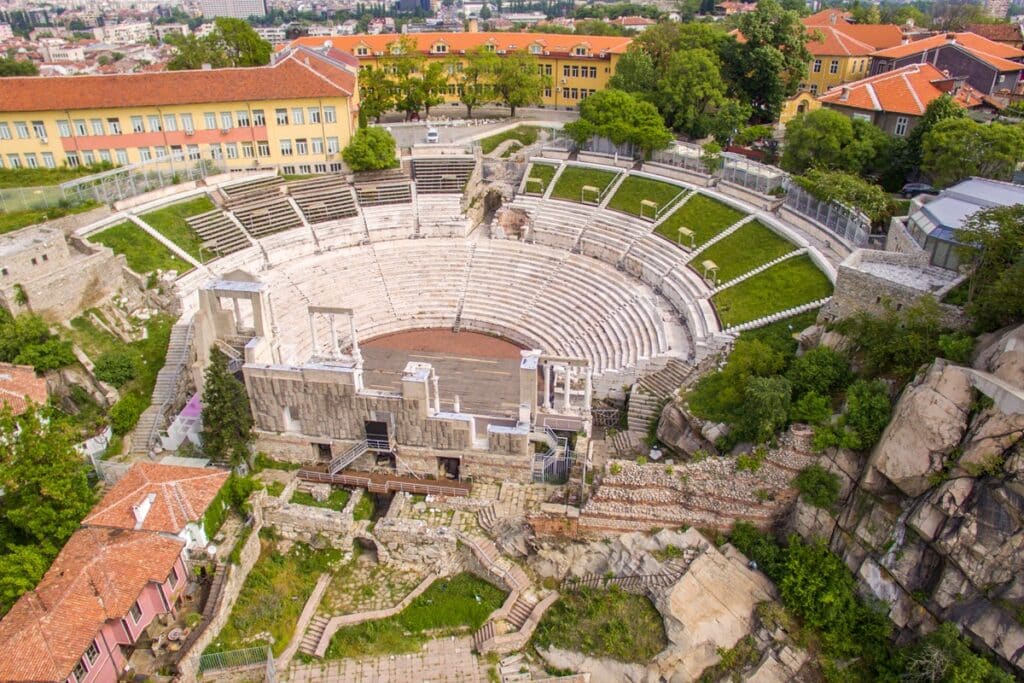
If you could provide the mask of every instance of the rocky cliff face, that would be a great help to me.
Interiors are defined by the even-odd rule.
[[[987,649],[1019,673],[1024,671],[1024,446],[1024,332],[1023,327],[983,340],[973,368],[959,367],[938,359],[903,391],[888,427],[857,478],[855,461],[850,453],[830,453],[832,469],[842,474],[848,492],[836,516],[798,503],[792,524],[801,535],[824,537],[858,577],[864,591],[885,602],[895,625],[911,631],[928,631],[939,621],[956,621],[977,644]]]

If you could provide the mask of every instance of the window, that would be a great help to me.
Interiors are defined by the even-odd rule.
[[[310,164],[301,164],[298,168],[299,174],[304,174],[309,175],[312,171]]]
[[[179,145],[172,145],[171,148],[171,155],[174,160],[184,160],[185,156],[181,146]]]
[[[135,133],[140,133],[144,132],[143,116],[132,116],[131,119],[132,131]]]
[[[811,84],[810,87],[810,92],[812,95],[816,95],[818,91],[818,87],[817,84]]]
[[[131,616],[133,622],[137,624],[140,620],[142,615],[142,610],[137,600],[132,606],[129,611],[129,615]]]
[[[896,118],[894,130],[894,135],[898,137],[902,137],[906,135],[907,130],[909,121],[908,117],[900,116]]]
[[[336,123],[336,116],[335,107],[331,106],[325,106],[323,109],[324,117],[324,121],[331,124]]]
[[[570,93],[570,98],[573,99],[578,99],[578,92],[577,88],[571,88]]]
[[[29,129],[27,123],[23,121],[15,122],[16,131],[18,139],[29,139]]]
[[[323,139],[321,138],[311,138],[311,144],[312,152],[315,154],[322,154],[324,150]]]
[[[93,151],[88,150],[83,152],[83,158],[85,165],[90,166],[95,164],[95,156]]]
[[[148,125],[150,132],[158,132],[162,130],[161,126],[160,117],[157,115],[148,115]]]
[[[327,164],[314,164],[314,173],[327,173]]]
[[[222,146],[218,143],[214,144],[211,144],[210,147],[211,158],[215,160],[221,160],[223,157]]]
[[[43,167],[51,169],[56,168],[55,159],[53,154],[49,152],[42,152]]]
[[[545,87],[544,90],[544,98],[548,98],[552,97],[552,91],[551,87]]]
[[[110,163],[111,161],[111,155],[109,150],[103,149],[105,150],[99,150],[98,152],[101,162]]]
[[[257,141],[257,152],[258,156],[262,157],[266,157],[270,155],[270,149],[268,141]]]
[[[326,141],[327,150],[328,154],[337,154],[339,151],[339,139],[336,137],[328,137]]]
[[[191,133],[195,130],[194,123],[192,115],[188,113],[181,114],[181,121],[182,129],[187,132]]]
[[[306,139],[296,139],[296,154],[304,156],[304,155],[308,154],[308,147]]]
[[[439,54],[444,54],[448,52],[448,46],[443,43],[438,43],[433,46],[433,52]]]
[[[551,76],[553,72],[553,68],[551,64],[545,64],[544,66],[545,72],[544,70],[545,75],[550,76]]]
[[[232,116],[231,112],[221,112],[220,116],[221,124],[221,129],[226,130],[232,128]]]
[[[204,125],[205,129],[210,130],[217,129],[217,118],[215,112],[205,112],[203,116],[204,116]]]
[[[7,158],[8,160],[8,166],[13,169],[20,168],[22,167],[20,156],[17,154],[8,154]]]
[[[295,166],[291,165],[287,165],[282,167],[281,166],[281,170],[284,175],[295,175],[296,171],[295,170]]]
[[[563,65],[563,77],[567,78],[570,74],[570,67],[567,65]]]
[[[248,142],[241,143],[242,150],[242,154],[243,158],[254,158],[254,149],[252,143]]]
[[[78,120],[74,120],[74,126],[76,135],[81,136],[88,136],[88,131],[85,120],[81,119],[76,119]]]
[[[589,67],[589,77],[593,79],[597,79],[597,67]]]
[[[573,54],[579,56],[585,56],[589,53],[585,46],[580,46],[573,49]]]
[[[151,151],[148,147],[138,148],[138,150],[141,161],[148,161],[152,159]]]
[[[250,118],[248,110],[242,110],[236,112],[235,116],[238,127],[250,127]]]
[[[119,165],[127,165],[129,162],[129,157],[126,149],[118,149],[114,151]]]
[[[571,67],[571,74],[574,78],[579,76],[579,67],[575,65]]]
[[[172,567],[170,573],[168,577],[167,582],[171,589],[175,588],[179,580],[179,576],[176,567]]]
[[[829,74],[838,74],[839,61],[835,59],[830,61]]]
[[[11,133],[9,125],[5,122],[0,123],[0,139],[7,140],[11,140]]]
[[[355,51],[357,56],[365,56],[369,54],[367,47],[363,46],[358,46]]]
[[[256,110],[253,110],[253,126],[266,126],[264,111],[260,109]]]
[[[177,117],[173,114],[168,114],[163,117],[164,125],[164,129],[167,131],[177,131]]]
[[[35,153],[25,153],[25,162],[27,167],[33,169],[38,168],[38,161],[37,157]]]
[[[543,51],[542,50],[541,46],[537,44],[532,44],[529,49],[530,53],[535,55],[539,54]]]
[[[73,670],[72,674],[75,681],[81,681],[85,678],[87,671],[84,663],[80,660],[76,665]]]
[[[57,123],[58,128],[58,132],[61,137],[71,137],[71,132],[70,123],[66,120],[59,120]]]
[[[308,115],[308,119],[309,123],[314,124],[319,124],[321,121],[321,115],[319,107],[309,107],[307,111]]]
[[[292,109],[292,123],[296,125],[302,125],[304,122],[304,111],[301,107],[297,107]]]
[[[45,125],[42,121],[33,121],[32,125],[35,136],[42,139],[48,137]]]
[[[102,119],[91,119],[90,124],[91,130],[93,135],[100,136],[105,135],[104,127]]]
[[[66,155],[66,159],[68,166],[73,168],[79,166],[80,164],[79,158],[76,152],[67,152]]]
[[[238,159],[238,145],[235,143],[229,143],[225,145],[226,157],[229,159]]]
[[[189,160],[197,161],[201,158],[200,154],[200,150],[198,145],[191,144],[186,146],[186,152]]]
[[[281,139],[280,142],[280,152],[282,156],[290,156],[293,154],[292,141],[289,139]]]
[[[822,65],[822,61],[819,59],[815,59],[813,63],[812,69],[815,74],[821,72]]]
[[[87,649],[84,654],[84,658],[90,665],[96,662],[98,658],[99,654],[99,647],[94,640]]]
[[[122,130],[119,118],[108,118],[107,121],[108,128],[112,135],[122,135]]]
[[[569,99],[569,88],[567,87],[563,87],[562,90],[562,95],[563,99]]]
[[[288,125],[288,113],[287,109],[280,108],[275,110],[276,123],[279,125]]]

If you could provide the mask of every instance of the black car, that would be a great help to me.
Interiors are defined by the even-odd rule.
[[[930,185],[926,183],[907,183],[900,189],[900,195],[906,198],[912,197],[921,194],[937,194],[937,191]]]

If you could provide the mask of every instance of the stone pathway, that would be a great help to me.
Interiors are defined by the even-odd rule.
[[[291,683],[405,683],[413,681],[421,683],[488,683],[487,664],[472,654],[470,637],[462,637],[429,641],[420,653],[384,656],[376,658],[350,659],[307,665],[297,665],[292,667],[284,678]]]
[[[368,557],[360,556],[350,565],[342,568],[335,575],[321,603],[319,612],[324,615],[331,616],[378,610],[389,608],[401,601],[424,577],[425,573],[409,567],[378,564]]]

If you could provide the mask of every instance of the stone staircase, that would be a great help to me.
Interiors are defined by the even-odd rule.
[[[499,667],[499,672],[502,683],[514,683],[532,681],[533,677],[530,673],[521,671],[524,664],[524,657],[522,653],[516,653],[500,660]]]
[[[654,395],[641,389],[638,385],[634,385],[630,395],[628,409],[628,431],[646,434],[652,419],[657,419],[666,399],[661,396]]]
[[[498,518],[497,506],[493,503],[485,508],[483,508],[478,512],[477,521],[480,527],[486,531],[491,532]]]
[[[299,647],[299,651],[310,656],[317,656],[317,647],[329,622],[328,618],[321,615],[317,615],[313,619],[304,634]]]
[[[159,371],[151,397],[150,405],[141,415],[133,433],[131,455],[148,455],[159,430],[164,429],[164,414],[167,408],[176,395],[180,373],[187,363],[190,352],[192,325],[181,323],[172,326],[163,368]]]
[[[620,431],[615,433],[611,438],[611,447],[616,456],[625,458],[635,456],[642,447],[642,439],[646,431],[646,424],[643,433],[638,433],[631,430]]]
[[[677,358],[670,358],[664,368],[641,378],[638,383],[639,387],[657,396],[666,397],[673,396],[693,373],[695,367],[689,363]]]
[[[522,628],[525,623],[538,602],[537,599],[527,594],[520,594],[520,595],[509,612],[507,620],[514,630],[518,630]]]

